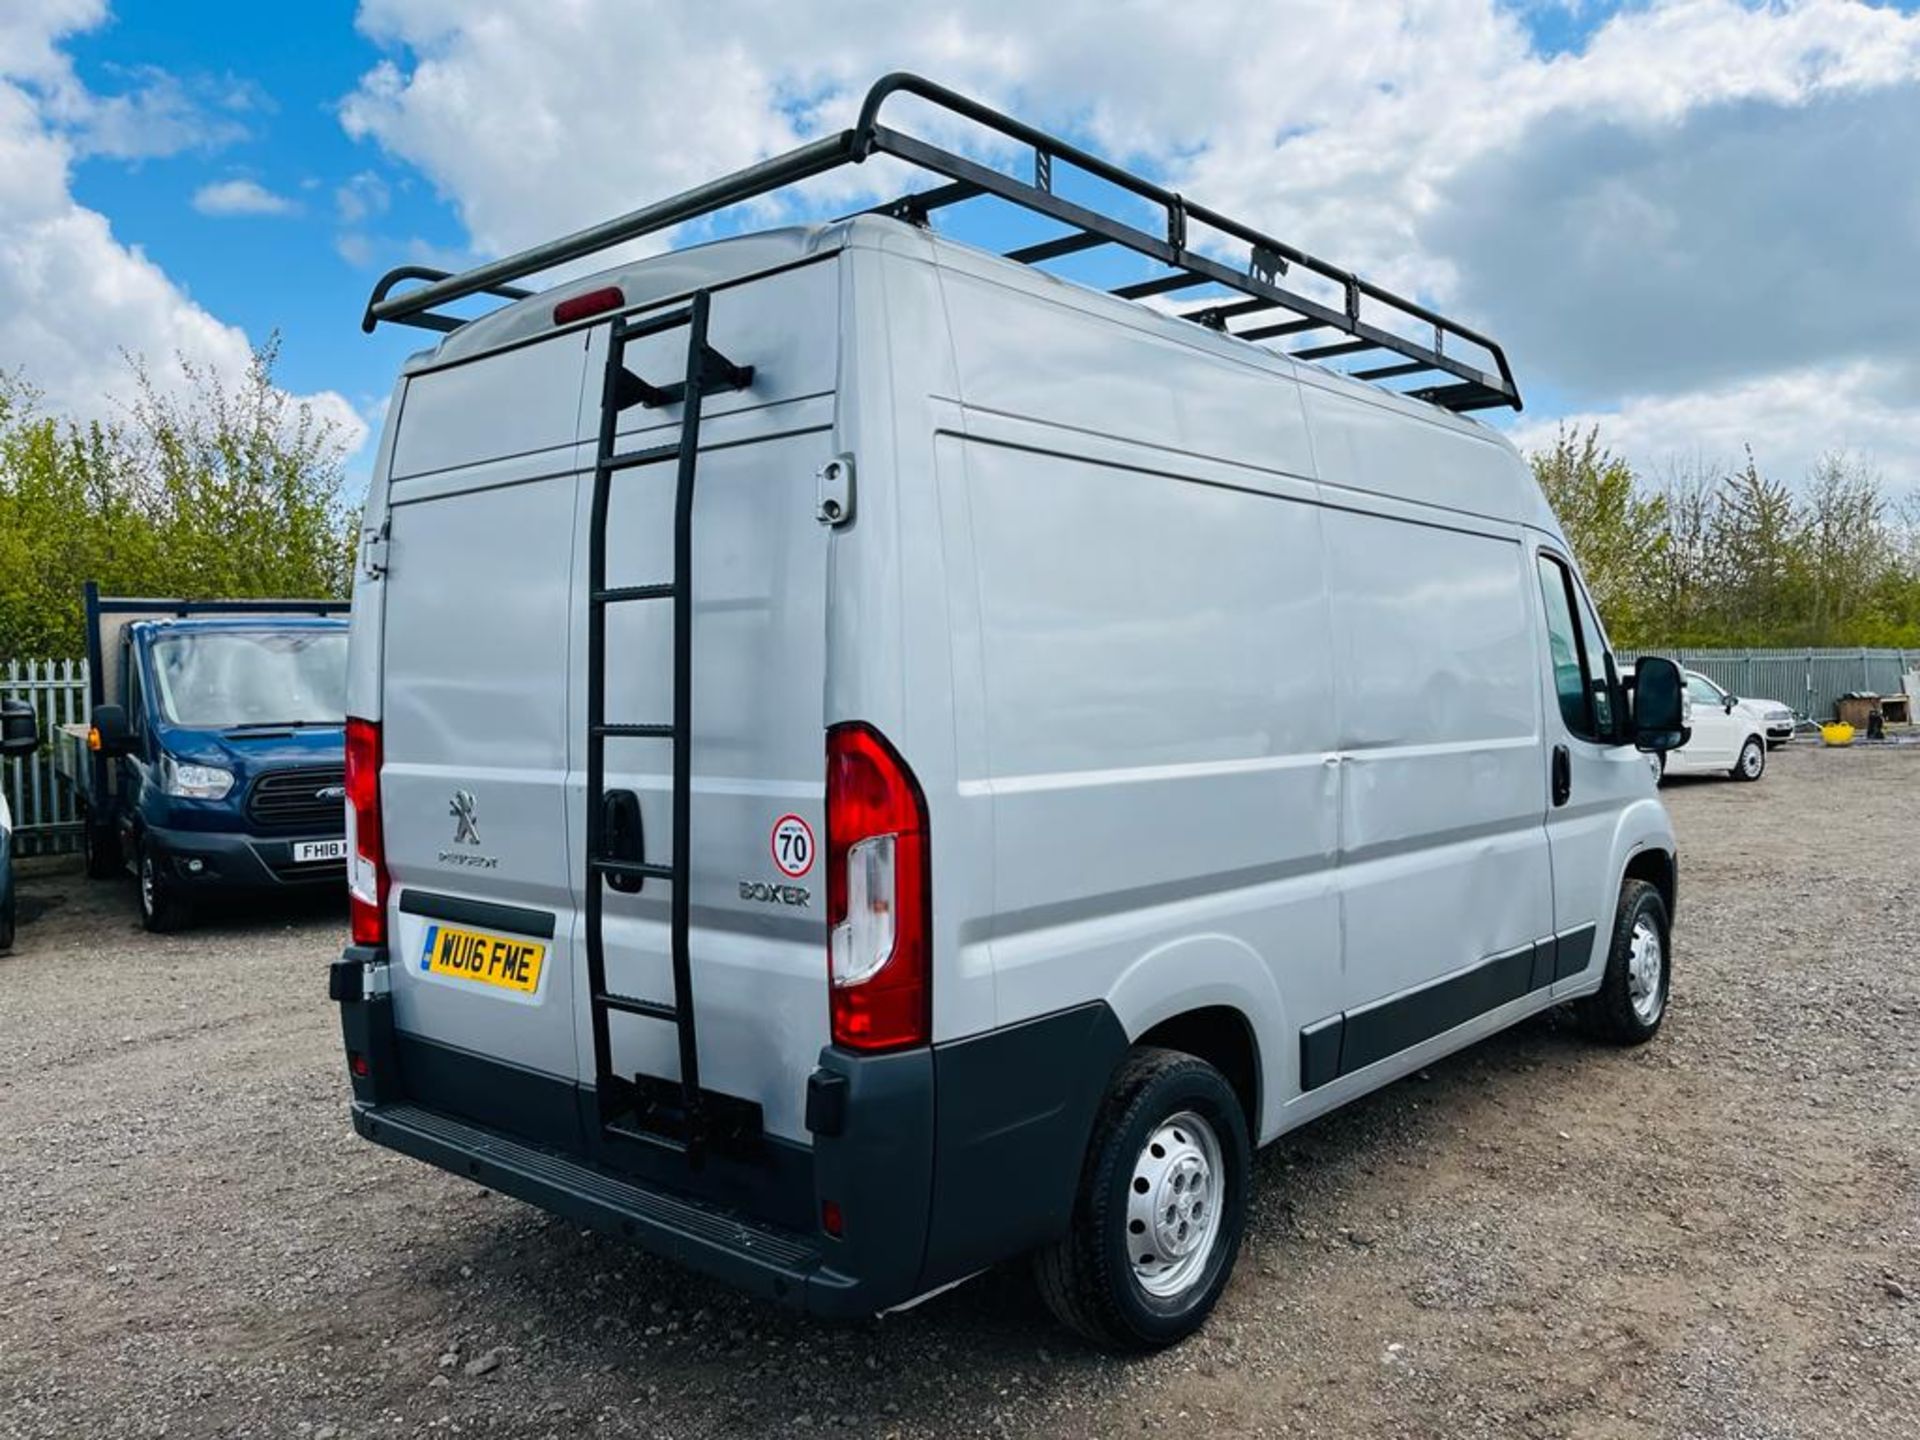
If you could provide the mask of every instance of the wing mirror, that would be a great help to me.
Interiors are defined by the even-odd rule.
[[[1739,698],[1731,693],[1727,693],[1724,698],[1723,706],[1725,713],[1730,715],[1734,709],[1740,702]]]
[[[0,701],[0,756],[26,756],[38,748],[40,739],[37,716],[29,702],[15,699]]]
[[[1673,661],[1659,657],[1642,657],[1636,665],[1633,704],[1633,734],[1636,747],[1645,752],[1663,752],[1683,747],[1691,733],[1684,723],[1684,685],[1680,669]]]
[[[93,708],[88,739],[89,749],[108,757],[127,755],[133,749],[133,739],[124,706],[103,703]]]

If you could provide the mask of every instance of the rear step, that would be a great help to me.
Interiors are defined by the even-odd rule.
[[[373,1107],[354,1105],[354,1124],[361,1136],[610,1234],[636,1241],[648,1250],[754,1292],[800,1304],[808,1278],[822,1267],[819,1245],[802,1235],[749,1220],[698,1200],[642,1186],[492,1131],[408,1103]]]
[[[689,830],[691,785],[692,511],[703,397],[715,391],[747,388],[754,368],[736,365],[706,343],[710,296],[701,290],[683,307],[643,317],[614,319],[609,336],[592,498],[588,592],[587,869],[584,912],[598,1116],[603,1132],[683,1154],[697,1166],[711,1145],[750,1150],[761,1138],[761,1111],[757,1103],[700,1089],[689,953]],[[611,721],[605,716],[607,606],[668,599],[673,605],[673,714],[671,722]],[[667,582],[611,587],[607,584],[607,517],[613,476],[671,459],[676,462],[673,579]],[[603,934],[604,884],[634,894],[650,879],[669,881],[673,999],[671,1004],[615,994],[607,986]],[[605,742],[611,738],[661,740],[672,745],[672,853],[665,864],[645,860],[637,797],[605,788]],[[680,1081],[616,1075],[612,1069],[609,1016],[614,1011],[676,1025]],[[657,387],[625,368],[627,345],[683,326],[689,331],[683,380]],[[678,441],[625,452],[616,450],[619,413],[636,404],[654,407],[684,404]]]

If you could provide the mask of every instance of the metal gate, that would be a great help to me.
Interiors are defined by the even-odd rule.
[[[39,718],[42,744],[32,755],[0,762],[0,788],[4,791],[13,816],[15,853],[23,856],[70,853],[80,849],[80,832],[72,794],[55,780],[51,734],[57,726],[86,719],[88,671],[84,660],[12,660],[0,667],[0,698],[27,700]]]
[[[1834,718],[1837,699],[1855,691],[1883,695],[1901,694],[1906,673],[1920,667],[1920,652],[1886,648],[1770,649],[1665,649],[1646,647],[1642,653],[1670,656],[1687,668],[1697,670],[1736,695],[1774,699],[1820,722]]]

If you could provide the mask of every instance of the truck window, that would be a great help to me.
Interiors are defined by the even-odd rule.
[[[122,657],[122,673],[125,677],[125,708],[131,733],[137,736],[144,734],[144,716],[143,693],[137,660],[130,645],[124,645]]]
[[[344,723],[347,637],[344,631],[309,631],[269,632],[212,631],[163,637],[152,644],[151,659],[160,706],[169,723],[191,727],[216,728],[246,725],[335,725]]]
[[[1601,741],[1613,738],[1617,710],[1603,636],[1589,604],[1566,564],[1544,552],[1538,556],[1538,569],[1546,613],[1550,656],[1561,713],[1569,731],[1584,738]]]

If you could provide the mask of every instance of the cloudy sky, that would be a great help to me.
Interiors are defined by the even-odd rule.
[[[1506,342],[1529,408],[1502,423],[1535,444],[1563,418],[1597,419],[1613,443],[1653,470],[1678,457],[1732,458],[1750,441],[1765,466],[1791,479],[1829,448],[1865,454],[1898,490],[1920,486],[1920,14],[1856,0],[1602,4],[1594,0],[1255,0],[1169,8],[1160,0],[970,0],[924,8],[883,0],[804,5],[785,0],[379,0],[291,5],[110,0],[0,0],[0,368],[21,370],[64,412],[99,414],[124,387],[123,349],[164,367],[175,352],[231,369],[271,330],[283,333],[282,381],[339,420],[365,456],[393,371],[419,332],[357,329],[368,285],[392,263],[465,264],[588,223],[846,124],[866,82],[890,68],[913,68],[1068,133],[1200,200],[1432,303]],[[846,190],[814,202],[845,209]]]

